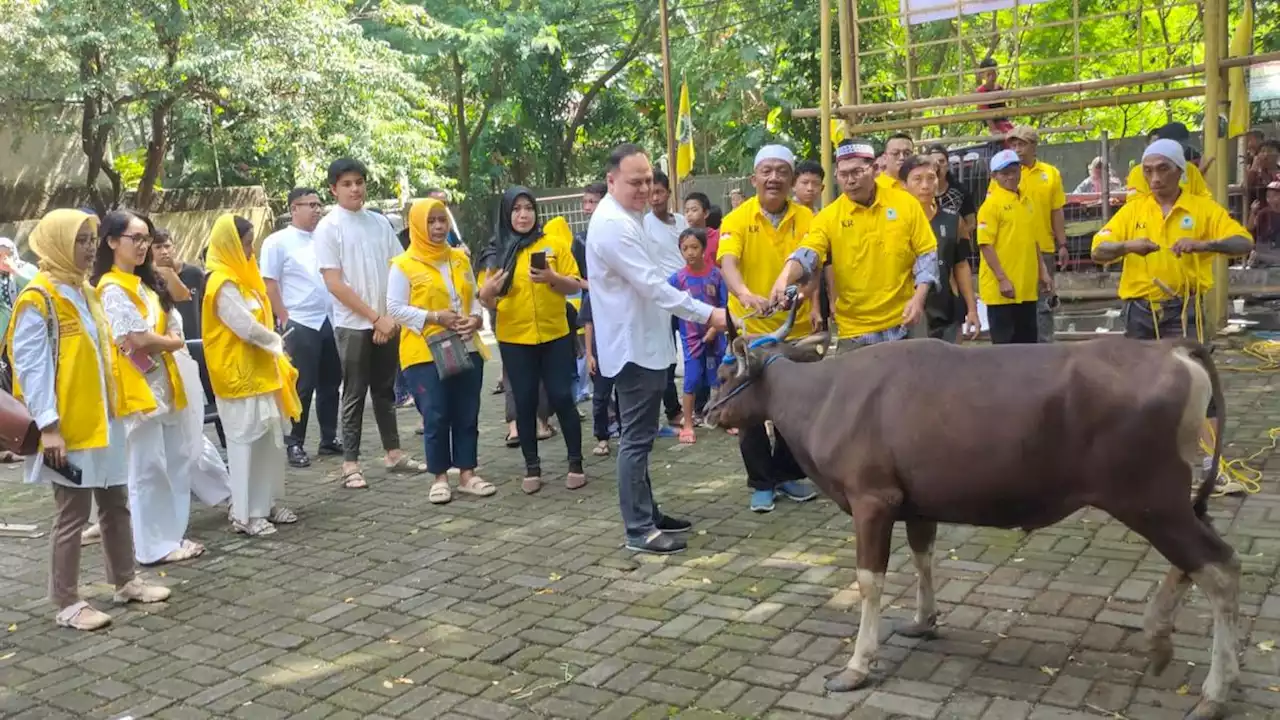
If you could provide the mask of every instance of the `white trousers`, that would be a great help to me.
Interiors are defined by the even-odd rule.
[[[188,448],[182,426],[175,423],[165,424],[158,417],[138,423],[127,434],[128,469],[128,492],[136,559],[141,564],[155,563],[181,546],[189,522],[191,495]]]
[[[286,467],[285,456],[281,443],[279,431],[265,434],[250,443],[238,442],[232,439],[232,434],[228,432],[228,444],[227,451],[230,476],[232,511],[235,520],[246,524],[251,518],[267,518],[278,499],[283,496]]]

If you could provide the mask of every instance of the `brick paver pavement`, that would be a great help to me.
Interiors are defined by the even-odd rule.
[[[93,635],[55,628],[44,595],[48,540],[0,539],[0,717],[47,720],[66,718],[479,718],[886,718],[1178,718],[1191,706],[1207,669],[1210,619],[1205,597],[1193,590],[1176,620],[1175,663],[1160,678],[1145,674],[1139,629],[1143,604],[1168,566],[1146,543],[1095,510],[1033,534],[953,526],[941,529],[936,573],[943,628],[939,639],[916,642],[886,633],[873,688],[846,694],[824,694],[822,679],[847,661],[858,620],[851,522],[826,499],[803,505],[782,501],[771,515],[750,514],[736,444],[722,432],[704,432],[692,448],[662,439],[654,455],[653,480],[665,510],[697,521],[688,552],[667,558],[634,557],[622,549],[612,459],[589,458],[590,486],[575,493],[552,481],[533,498],[519,492],[520,453],[502,446],[501,405],[489,394],[497,367],[488,367],[482,429],[482,473],[500,488],[493,499],[459,497],[443,508],[427,503],[428,478],[389,478],[372,471],[367,492],[339,489],[333,459],[289,474],[287,499],[302,521],[268,538],[252,540],[230,534],[223,514],[203,507],[194,516],[191,535],[209,546],[204,558],[146,573],[175,589],[170,603],[109,609],[98,549],[86,552],[85,591],[114,616],[113,626]],[[1212,501],[1216,523],[1243,558],[1241,675],[1232,717],[1280,717],[1280,588],[1275,584],[1280,535],[1280,496],[1272,473],[1257,496]],[[1231,457],[1266,445],[1266,429],[1280,424],[1275,375],[1228,373]],[[0,521],[49,523],[49,491],[21,485],[13,467],[0,471]],[[911,616],[915,579],[900,532],[885,592],[888,625]],[[547,475],[566,470],[559,436],[542,444]],[[404,442],[421,452],[413,411],[400,411]],[[981,429],[972,428],[971,452],[981,452]]]

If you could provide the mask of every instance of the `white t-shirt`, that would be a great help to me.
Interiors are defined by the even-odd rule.
[[[354,212],[337,206],[321,220],[314,233],[317,264],[320,270],[337,269],[342,271],[343,279],[370,308],[380,315],[386,314],[386,294],[390,261],[403,251],[388,220],[383,216],[365,209]],[[370,331],[374,325],[368,319],[347,307],[338,298],[333,298],[333,321],[335,327]]]
[[[332,299],[319,272],[313,233],[305,231],[291,225],[266,238],[261,248],[259,261],[262,277],[276,281],[280,286],[280,292],[290,320],[313,330],[320,330],[332,311]]]
[[[659,246],[661,264],[663,271],[670,275],[685,267],[685,262],[679,250],[679,236],[689,226],[684,216],[679,213],[671,213],[671,223],[663,222],[651,210],[643,218],[643,227],[645,231]]]

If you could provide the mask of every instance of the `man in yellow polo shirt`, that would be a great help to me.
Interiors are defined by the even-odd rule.
[[[1057,168],[1037,158],[1039,135],[1035,128],[1025,125],[1018,125],[1009,132],[1007,141],[1010,149],[1018,155],[1021,167],[1019,193],[1031,202],[1035,221],[1031,229],[1050,275],[1054,274],[1056,268],[1065,268],[1069,260],[1063,209],[1066,199],[1060,172]],[[1039,297],[1037,308],[1037,324],[1038,342],[1045,343],[1054,341],[1054,309],[1050,304],[1050,295]],[[989,189],[997,185],[993,178]]]
[[[1150,144],[1143,153],[1141,169],[1151,192],[1127,202],[1093,239],[1092,258],[1100,264],[1123,260],[1119,294],[1124,303],[1125,337],[1147,339],[1191,336],[1204,342],[1201,321],[1202,299],[1213,286],[1213,254],[1241,257],[1251,252],[1253,244],[1250,234],[1212,199],[1197,195],[1180,185],[1188,166],[1181,143],[1165,137]],[[1237,493],[1245,488],[1221,473],[1218,479],[1218,492]],[[1201,439],[1211,438],[1207,422]],[[1210,405],[1208,415],[1214,418],[1217,409]]]
[[[813,214],[808,208],[791,201],[795,162],[794,154],[783,145],[767,145],[757,153],[751,182],[757,195],[745,201],[722,219],[717,257],[726,284],[730,292],[729,311],[737,317],[745,317],[744,329],[749,334],[766,334],[780,327],[785,317],[780,313],[765,316],[775,306],[767,297],[774,280],[809,229]],[[776,442],[771,446],[765,426],[761,425],[739,428],[740,447],[752,492],[750,508],[757,513],[773,511],[775,496],[780,493],[798,503],[816,498],[816,491],[800,479],[804,477],[781,434],[775,433]],[[792,332],[793,339],[805,335],[808,330],[799,324]],[[799,311],[799,317],[810,317],[808,302]]]
[[[827,255],[831,260],[836,298],[834,312],[842,350],[907,338],[916,324],[921,320],[926,296],[938,278],[937,243],[920,201],[906,192],[881,186],[873,172],[874,150],[866,142],[844,141],[836,148],[837,178],[844,193],[816,217],[807,235],[777,277],[770,295],[780,303],[788,286],[813,275]]]
[[[992,344],[1033,344],[1039,342],[1037,302],[1040,284],[1051,290],[1052,281],[1047,267],[1053,255],[1039,252],[1036,231],[1042,226],[1035,202],[1025,191],[1025,167],[1016,151],[1004,149],[991,158],[990,167],[993,184],[977,216],[977,241],[982,257],[979,273],[979,295],[987,309]]]

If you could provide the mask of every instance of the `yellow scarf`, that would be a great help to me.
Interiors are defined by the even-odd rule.
[[[98,233],[99,221],[97,217],[75,209],[58,209],[50,212],[41,219],[27,241],[31,249],[38,257],[40,271],[54,281],[79,289],[83,295],[97,329],[99,351],[104,372],[110,378],[112,365],[111,336],[108,324],[95,291],[88,281],[86,271],[78,268],[75,263],[76,236],[83,224],[88,223],[94,236]],[[109,407],[114,407],[114,388],[111,382],[107,382]]]
[[[438,243],[431,241],[428,230],[428,221],[431,210],[438,208],[442,211],[446,211],[444,204],[439,200],[431,198],[415,202],[410,209],[408,218],[410,241],[408,252],[410,256],[432,267],[436,267],[449,261],[452,249],[446,241]]]
[[[257,264],[245,255],[240,235],[235,226],[235,216],[231,214],[222,214],[215,223],[211,234],[206,263],[207,271],[224,274],[239,290],[254,293],[259,303],[259,310],[255,314],[258,321],[268,328],[272,327],[270,320],[270,300]],[[301,413],[301,403],[296,387],[298,373],[287,357],[283,355],[275,357],[282,384],[279,402],[283,414],[291,420],[299,420]]]

